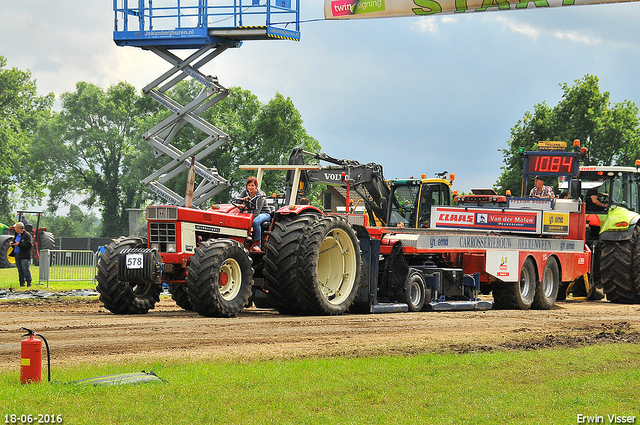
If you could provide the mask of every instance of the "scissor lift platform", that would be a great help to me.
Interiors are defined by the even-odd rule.
[[[275,39],[300,40],[299,20],[300,0],[158,0],[152,1],[136,0],[114,0],[114,42],[121,46],[162,46],[168,49],[197,49],[205,45],[224,44],[237,45],[245,40],[270,40]]]

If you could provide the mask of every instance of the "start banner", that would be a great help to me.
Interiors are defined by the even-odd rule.
[[[324,10],[326,19],[382,18],[393,17],[420,16],[440,14],[467,13],[491,11],[529,9],[552,7],[558,7],[579,5],[602,4],[637,1],[639,0],[624,0],[620,1],[608,0],[325,0]]]

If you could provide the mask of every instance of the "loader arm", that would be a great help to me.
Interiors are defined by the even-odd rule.
[[[383,175],[383,167],[379,164],[374,163],[362,164],[356,160],[336,159],[324,153],[312,153],[304,151],[300,148],[294,148],[290,156],[289,165],[295,165],[304,164],[304,155],[309,156],[317,160],[328,162],[335,165],[325,166],[316,170],[303,170],[300,180],[301,184],[297,192],[297,196],[305,196],[308,192],[310,183],[323,183],[328,185],[345,186],[349,184],[363,200],[366,205],[370,220],[374,223],[376,217],[381,223],[386,223],[387,211],[387,203],[390,193],[390,188]],[[292,181],[288,172],[287,179],[287,191],[286,196],[289,200],[293,190]],[[360,188],[362,185],[369,195],[363,193]]]

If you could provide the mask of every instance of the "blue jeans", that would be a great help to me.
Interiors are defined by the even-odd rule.
[[[262,213],[254,217],[253,222],[253,239],[258,241],[258,247],[262,246],[261,245],[261,225],[262,223],[270,220],[271,216],[267,213]]]
[[[31,284],[32,278],[29,267],[31,260],[29,259],[22,259],[16,258],[16,266],[18,270],[19,278],[20,283],[23,284],[25,281]]]

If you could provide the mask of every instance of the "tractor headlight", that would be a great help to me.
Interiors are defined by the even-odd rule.
[[[160,244],[158,243],[151,243],[150,246],[152,250],[160,251]]]
[[[176,251],[176,244],[174,243],[168,243],[166,252],[171,253],[175,253]]]

